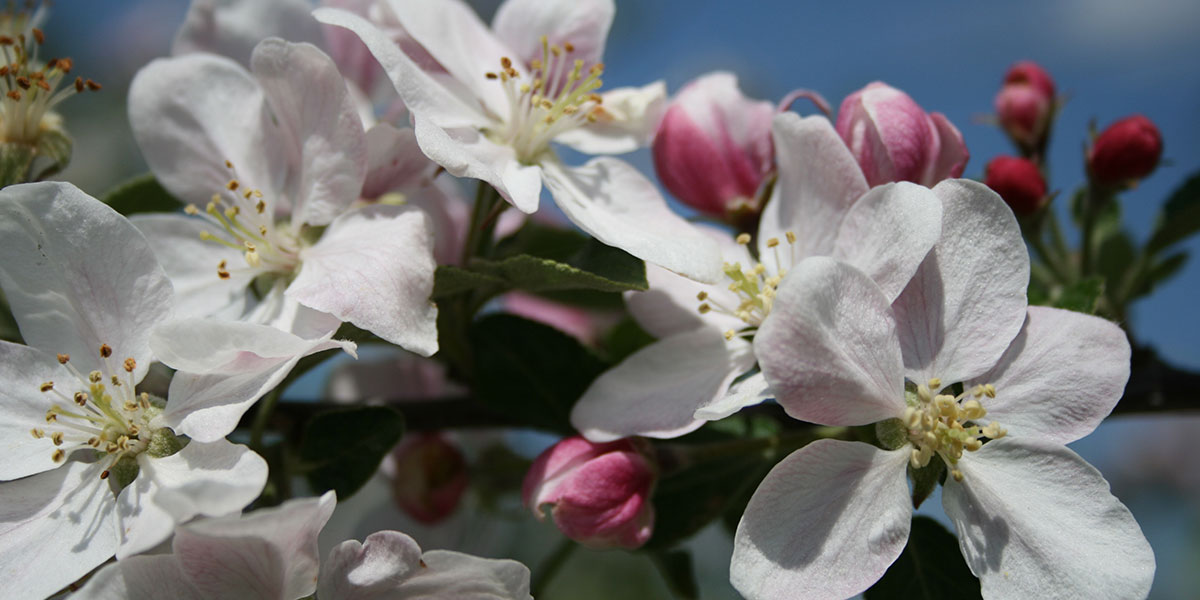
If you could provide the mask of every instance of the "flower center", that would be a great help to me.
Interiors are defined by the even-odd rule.
[[[42,130],[59,130],[61,119],[50,110],[67,98],[85,91],[98,91],[102,86],[91,79],[75,78],[73,84],[59,89],[59,85],[65,80],[72,67],[70,58],[53,58],[43,65],[38,61],[38,51],[45,39],[44,33],[32,25],[30,16],[24,12],[0,14],[0,57],[4,61],[0,68],[0,140],[36,146]]]
[[[956,481],[962,481],[963,473],[955,467],[965,451],[976,452],[987,439],[1000,439],[1008,433],[996,421],[990,421],[985,427],[978,424],[987,413],[980,402],[984,398],[994,398],[997,390],[990,384],[976,385],[970,390],[957,395],[945,394],[934,394],[932,390],[941,388],[941,381],[935,377],[926,384],[917,385],[915,392],[906,392],[906,408],[902,419],[909,441],[913,447],[910,462],[913,468],[926,467],[935,454],[942,458]]]
[[[502,56],[499,71],[486,73],[487,79],[500,81],[509,100],[510,112],[507,119],[498,130],[487,132],[493,140],[513,147],[519,160],[524,163],[533,163],[547,150],[552,139],[565,132],[610,116],[601,106],[602,98],[593,91],[602,87],[603,64],[594,64],[584,72],[584,60],[569,58],[574,48],[569,42],[561,46],[548,44],[546,36],[541,36],[542,58],[531,60],[529,81],[523,81],[520,72],[515,69],[510,58]]]
[[[214,242],[242,252],[247,268],[232,270],[224,259],[217,264],[217,274],[222,279],[229,279],[233,272],[246,271],[256,274],[271,273],[291,273],[299,263],[300,240],[288,222],[277,223],[261,191],[242,184],[237,177],[232,162],[226,161],[226,165],[235,175],[226,185],[222,193],[214,194],[202,213],[194,204],[186,205],[185,212],[190,215],[200,216],[221,229],[215,233],[207,230],[200,232],[201,239]]]
[[[727,289],[734,294],[738,301],[736,305],[722,303],[705,291],[698,293],[697,298],[701,303],[697,310],[702,314],[713,312],[733,316],[743,321],[749,327],[759,327],[770,313],[778,286],[795,260],[793,249],[796,242],[796,235],[789,230],[784,236],[789,247],[785,255],[778,250],[781,243],[778,238],[768,238],[766,246],[774,255],[775,269],[761,262],[756,262],[746,271],[740,263],[724,263],[723,270],[729,282]],[[752,237],[745,232],[736,237],[737,244],[748,246]],[[733,339],[738,333],[731,329],[724,333],[727,340]]]
[[[52,380],[39,385],[40,392],[56,395],[62,402],[54,402],[45,414],[46,428],[32,428],[30,432],[35,439],[48,439],[53,443],[52,460],[60,464],[75,450],[94,449],[109,463],[99,477],[106,479],[114,465],[124,458],[131,458],[150,449],[155,456],[164,456],[179,450],[178,442],[169,430],[151,428],[150,421],[163,411],[161,402],[145,393],[136,394],[133,372],[137,366],[134,358],[126,358],[117,366],[113,365],[113,349],[105,343],[99,348],[105,371],[95,370],[85,376],[71,365],[69,355],[58,354],[58,361],[74,375],[85,390],[76,392],[69,398]],[[162,448],[163,443],[174,448]]]

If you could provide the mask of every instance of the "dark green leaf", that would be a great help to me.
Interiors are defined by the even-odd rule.
[[[510,288],[534,292],[576,289],[585,289],[612,292],[647,289],[644,264],[624,251],[606,246],[598,242],[589,242],[569,263],[527,255],[517,255],[497,261],[477,259],[471,261],[470,270],[504,280]]]
[[[496,246],[494,256],[500,259],[525,254],[558,260],[564,262],[581,250],[588,240],[586,236],[577,231],[544,225],[529,219],[519,230],[510,236],[499,241]]]
[[[1146,250],[1147,254],[1154,255],[1174,244],[1187,238],[1200,231],[1200,173],[1193,173],[1182,185],[1173,192],[1164,206],[1155,228],[1147,244]]]
[[[653,552],[651,555],[655,564],[664,578],[670,591],[674,597],[690,600],[699,599],[699,590],[690,553],[685,550]]]
[[[486,317],[473,324],[469,335],[475,356],[475,380],[473,388],[479,400],[488,406],[535,427],[566,434],[574,432],[568,420],[571,408],[588,386],[607,366],[574,338],[552,327],[511,315],[499,314]]]
[[[648,333],[631,318],[626,317],[609,330],[602,341],[602,346],[607,353],[609,360],[615,363],[619,362],[633,353],[655,341],[655,338]]]
[[[125,181],[103,195],[102,200],[116,211],[126,216],[140,213],[155,212],[169,212],[178,210],[183,207],[182,203],[165,190],[152,174],[145,174]]]
[[[400,411],[384,406],[367,406],[323,412],[312,417],[306,426],[299,448],[299,457],[313,491],[318,494],[331,489],[337,492],[339,500],[349,498],[374,474],[383,458],[399,441],[404,431],[404,420]]]
[[[913,519],[911,532],[906,548],[878,582],[864,593],[865,600],[968,600],[981,598],[979,582],[972,574],[963,559],[956,538],[937,522],[927,517],[917,516]]]
[[[1136,250],[1129,236],[1124,232],[1118,232],[1108,236],[1100,243],[1097,265],[1106,282],[1106,291],[1113,292],[1130,276],[1129,271],[1136,258]]]
[[[1099,300],[1104,291],[1105,283],[1103,278],[1096,276],[1081,280],[1063,289],[1054,303],[1055,307],[1088,314],[1094,314]]]
[[[502,279],[482,273],[475,272],[449,265],[439,265],[435,273],[435,284],[432,298],[439,299],[466,292],[477,290],[481,290],[490,295],[496,290],[508,287]]]
[[[1138,290],[1134,290],[1131,299],[1148,295],[1159,285],[1177,274],[1186,263],[1189,255],[1185,252],[1179,252],[1160,260],[1150,267]]]
[[[725,513],[737,502],[748,499],[746,491],[755,489],[771,466],[762,453],[746,453],[700,461],[662,477],[653,496],[656,517],[653,536],[646,546],[650,549],[664,549],[669,548],[688,538]]]

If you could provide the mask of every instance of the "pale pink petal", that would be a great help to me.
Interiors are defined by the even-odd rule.
[[[398,128],[386,123],[379,123],[366,132],[368,156],[367,173],[362,189],[361,196],[367,199],[374,199],[388,192],[429,184],[437,166],[422,153],[411,128]]]
[[[249,291],[247,287],[257,273],[247,267],[242,251],[200,238],[201,232],[219,233],[220,229],[203,219],[176,214],[139,214],[129,219],[146,237],[175,291],[177,301],[174,316],[183,318],[216,315],[236,316],[246,307]],[[229,267],[230,278],[224,279],[217,275],[218,265],[223,262]]]
[[[942,228],[942,203],[930,189],[911,183],[903,182],[874,187],[850,207],[837,233],[830,255],[857,268],[872,278],[884,292],[889,301],[894,300],[905,287],[934,244],[938,241]]]
[[[256,47],[251,60],[252,70],[266,98],[288,166],[288,175],[282,191],[292,202],[292,224],[296,229],[302,224],[327,225],[359,197],[367,169],[367,148],[361,121],[346,89],[345,81],[330,58],[310,44],[295,44],[274,38],[263,41]]]
[[[1010,600],[1040,597],[1111,599],[1144,598],[1148,594],[1155,571],[1154,553],[1128,509],[1110,492],[1108,483],[1098,471],[1069,449],[1052,442],[1030,439],[1005,438],[987,443],[979,451],[965,455],[958,465],[963,474],[962,483],[948,477],[943,492],[944,509],[958,531],[960,547],[969,567],[980,580],[984,598]]]
[[[901,416],[904,410],[904,376],[895,325],[887,299],[880,288],[864,274],[850,266],[825,257],[813,257],[801,262],[784,280],[778,291],[772,310],[755,337],[754,348],[764,375],[787,413],[800,420],[827,425],[863,425]]]
[[[586,154],[618,154],[627,153],[649,144],[666,109],[667,94],[665,84],[660,81],[638,88],[616,88],[601,94],[605,115],[596,121],[558,135],[554,140]]]
[[[1066,444],[1088,435],[1111,411],[1121,397],[1130,373],[1130,346],[1124,331],[1114,324],[1099,317],[1048,307],[1029,307],[1025,325],[995,367],[968,384],[968,389],[975,383],[991,383],[997,388],[996,398],[984,401],[988,419],[994,419],[1017,439],[1032,438]]]
[[[922,183],[926,185],[933,185],[945,179],[961,177],[970,156],[961,133],[943,114],[934,112],[929,115],[938,143],[938,153],[930,160],[929,171]]]
[[[113,351],[114,365],[128,357],[136,359],[135,381],[140,381],[151,361],[150,329],[169,315],[174,301],[171,285],[142,234],[117,212],[68,183],[48,182],[9,186],[0,193],[0,282],[26,343],[50,354],[70,354],[72,364],[83,374],[95,370],[113,373],[100,358],[100,346],[107,343]]]
[[[450,177],[439,177],[432,184],[405,193],[405,202],[423,210],[430,217],[433,229],[434,245],[434,258],[438,264],[460,265],[471,208],[456,180]],[[515,217],[523,223],[524,213],[517,211],[505,211],[498,219],[495,233],[499,240],[517,229],[501,232],[511,222],[508,218]]]
[[[507,0],[497,9],[492,25],[497,37],[517,53],[514,59],[519,59],[526,65],[535,58],[543,58],[541,39],[545,35],[548,44],[562,46],[567,42],[575,49],[568,55],[572,59],[584,60],[584,73],[592,65],[602,61],[606,39],[615,13],[615,6],[613,0]],[[569,67],[562,71],[564,77]]]
[[[430,220],[421,210],[410,207],[378,205],[355,209],[337,218],[324,233],[316,245],[301,252],[303,264],[299,274],[287,289],[286,295],[309,307],[328,313],[350,322],[406,349],[425,356],[435,353],[438,347],[436,326],[437,308],[430,300],[434,275],[433,244]]]
[[[850,208],[868,189],[858,164],[827,119],[819,116],[801,118],[794,113],[784,113],[775,117],[773,124],[778,180],[771,198],[764,209],[759,228],[758,242],[761,255],[768,264],[774,259],[764,244],[773,236],[783,241],[785,232],[792,231],[797,237],[796,250],[797,258],[830,253],[843,219]]]
[[[405,582],[398,591],[398,597],[408,600],[532,600],[530,593],[530,570],[518,561],[499,559],[487,559],[453,551],[431,550],[421,555],[426,567]]]
[[[0,503],[0,581],[9,596],[17,600],[46,598],[84,575],[111,557],[118,546],[118,535],[113,516],[116,503],[107,483],[99,477],[103,465],[69,462],[60,468],[14,481],[0,483],[0,492],[5,500]]]
[[[704,282],[717,282],[721,277],[721,261],[718,246],[711,238],[671,211],[653,183],[628,164],[617,159],[602,157],[590,161],[582,167],[569,168],[555,161],[546,161],[542,165],[546,183],[559,207],[574,224],[603,243],[622,249],[637,257],[689,278]]]
[[[85,585],[71,597],[93,600],[135,600],[151,598],[170,598],[174,600],[208,600],[195,589],[192,583],[183,573],[175,556],[167,554],[131,556],[121,561],[108,564],[89,577]]]
[[[411,537],[397,531],[380,531],[370,535],[361,543],[356,540],[347,540],[334,547],[320,566],[320,574],[318,578],[318,596],[322,598],[336,598],[340,600],[387,600],[403,596],[397,596],[398,589],[408,579],[429,566],[421,564],[421,548]]]
[[[760,371],[730,385],[728,390],[723,396],[719,396],[698,408],[694,414],[695,418],[710,421],[718,420],[734,414],[744,408],[759,404],[776,396],[764,376]]]
[[[415,135],[422,151],[432,160],[445,168],[448,173],[457,177],[479,179],[491,185],[508,201],[524,213],[531,213],[537,210],[542,183],[542,174],[536,166],[526,165],[519,162],[512,147],[494,143],[475,127],[443,128],[418,113],[415,122]]]
[[[194,0],[189,8],[183,24],[177,33],[172,48],[173,55],[202,52],[223,55],[248,68],[252,51],[257,43],[268,37],[279,37],[295,42],[319,43],[322,38],[318,23],[311,17],[312,5],[304,0]]]
[[[59,467],[60,463],[53,461],[52,456],[56,447],[48,436],[36,440],[31,433],[31,429],[47,430],[46,413],[52,403],[67,404],[53,392],[40,392],[43,382],[53,382],[55,390],[70,398],[78,391],[86,391],[84,383],[79,381],[52,356],[31,347],[0,341],[0,381],[4,382],[0,390],[0,414],[5,415],[0,421],[0,452],[5,457],[0,463],[0,481],[16,479]]]
[[[335,501],[334,492],[328,492],[321,497],[291,500],[278,507],[258,510],[248,514],[201,520],[181,527],[176,531],[173,548],[182,570],[194,583],[205,598],[303,598],[316,590],[319,560],[317,541],[318,534],[333,512]]]
[[[823,439],[796,451],[775,466],[755,491],[736,530],[730,573],[731,584],[746,597],[761,600],[802,598],[840,600],[856,595],[875,583],[903,550],[909,534],[912,509],[906,477],[907,451],[883,451],[867,444]]]
[[[636,352],[595,380],[575,405],[571,414],[571,424],[592,442],[603,442],[633,435],[661,438],[677,437],[698,427],[704,422],[693,416],[698,408],[724,395],[733,379],[753,366],[753,356],[747,352],[737,353],[732,351],[720,331],[709,328],[701,328],[660,340]]]
[[[966,180],[947,180],[933,190],[943,202],[942,236],[893,305],[907,376],[917,383],[937,377],[948,384],[976,377],[994,366],[1023,325],[1027,303],[1025,293],[1029,277],[1029,259],[1020,231],[1011,211],[998,195],[980,183]]]

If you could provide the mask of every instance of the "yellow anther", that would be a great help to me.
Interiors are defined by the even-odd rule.
[[[736,238],[736,243],[743,245],[747,245],[751,242],[751,237],[749,233],[740,233]]]
[[[199,214],[199,210],[195,204],[190,203],[185,206],[184,211],[186,214],[194,216]]]
[[[54,384],[52,381],[48,381],[40,384],[40,392],[48,392],[54,389]]]
[[[234,219],[240,214],[240,210],[238,206],[234,205],[229,207],[225,209],[224,214],[226,217],[232,221]]]
[[[117,375],[113,375],[109,378],[111,382],[114,387],[120,387],[122,384],[120,380]]]
[[[228,182],[226,186],[228,190],[233,191],[237,190],[240,185],[239,180],[233,179]]]
[[[753,276],[758,276],[764,274],[766,271],[766,267],[760,263],[755,265],[751,272]]]
[[[778,246],[780,242],[777,237],[772,237],[767,240],[767,248],[774,248]]]
[[[103,378],[103,374],[98,370],[93,370],[95,371],[90,372],[88,376],[89,382],[93,384],[97,384],[101,382]]]
[[[952,469],[951,474],[956,482],[962,482],[964,478],[962,471],[957,469]]]
[[[74,393],[73,399],[76,404],[80,406],[85,406],[88,399],[88,395],[83,391]]]
[[[697,300],[702,301],[706,300],[708,298],[708,294],[706,291],[702,291],[697,294]]]
[[[931,378],[928,383],[928,387],[932,390],[940,390],[941,386],[941,382],[940,378]]]
[[[711,306],[705,303],[698,306],[698,312],[701,314],[706,314],[711,311]]]
[[[56,355],[58,362],[65,365],[69,362],[70,358],[69,354],[60,353]]]
[[[64,440],[64,435],[62,431],[58,431],[51,433],[50,438],[54,445],[59,446],[63,444]]]
[[[996,389],[993,384],[988,383],[984,385],[984,394],[989,398],[996,398]]]
[[[56,463],[62,462],[65,458],[65,452],[60,449],[55,449],[52,455],[52,461]]]
[[[99,351],[101,358],[107,358],[111,356],[113,351],[109,345],[105,344],[101,344]]]
[[[785,232],[785,237],[789,244],[795,244],[797,239],[795,233],[791,231]]]
[[[736,335],[736,333],[733,329],[729,329],[724,332],[724,336],[727,341],[731,341]]]
[[[123,367],[126,372],[132,373],[136,368],[137,364],[134,358],[130,357],[125,359],[123,363]]]
[[[38,428],[31,428],[30,432],[33,438],[37,439],[41,439],[45,436],[44,431]]]

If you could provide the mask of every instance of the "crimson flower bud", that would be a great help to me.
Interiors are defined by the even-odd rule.
[[[1046,183],[1036,164],[1027,159],[1008,156],[999,156],[990,161],[985,170],[985,184],[1000,195],[1017,216],[1030,216],[1041,208],[1046,197]]]
[[[536,458],[525,478],[522,491],[523,502],[540,519],[544,519],[543,507],[551,506],[550,514],[557,527],[568,537],[590,547],[620,547],[632,549],[641,546],[651,537],[654,517],[650,496],[657,479],[656,469],[643,451],[642,445],[631,438],[598,444],[577,436],[562,440]]]
[[[682,202],[708,215],[723,218],[742,210],[757,210],[756,192],[773,163],[771,124],[776,109],[770,102],[750,100],[742,94],[732,73],[716,72],[699,78],[685,86],[670,103],[658,128],[652,147],[655,169],[662,184]]]
[[[1087,154],[1088,169],[1095,182],[1107,185],[1116,185],[1143,178],[1150,174],[1156,167],[1162,154],[1163,144],[1161,133],[1151,120],[1141,115],[1133,115],[1117,121],[1104,130],[1094,141]]]
[[[1005,84],[995,98],[994,105],[1001,126],[1014,142],[1026,149],[1036,149],[1044,140],[1048,132],[1055,105],[1055,85],[1048,73],[1035,63],[1028,61],[1021,61],[1011,66],[1005,77]]]
[[[434,433],[412,434],[393,451],[392,457],[394,466],[393,483],[393,497],[401,509],[415,520],[425,524],[435,524],[450,516],[457,508],[460,500],[468,485],[467,465],[461,452],[441,435]]]
[[[1024,84],[1033,87],[1044,97],[1052,99],[1056,96],[1056,87],[1052,78],[1043,68],[1033,61],[1018,61],[1011,66],[1004,77],[1004,85],[1017,84]]]
[[[970,156],[960,132],[940,113],[927,113],[904,92],[881,82],[874,82],[845,98],[840,108],[835,128],[850,149],[862,169],[868,184],[874,186],[897,181],[908,181],[931,187],[941,180],[961,175]]]

